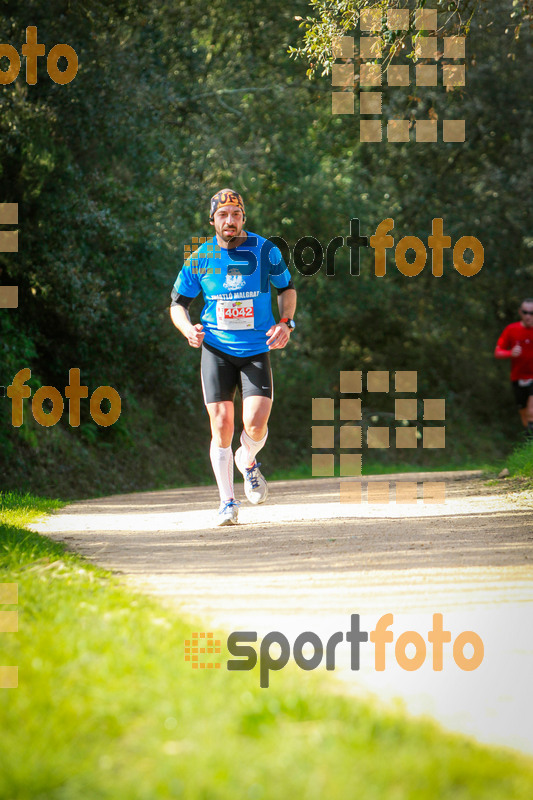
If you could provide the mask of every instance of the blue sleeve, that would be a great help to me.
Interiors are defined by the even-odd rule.
[[[187,259],[177,277],[174,286],[175,291],[179,294],[189,297],[195,298],[201,291],[201,285],[199,280],[198,267],[193,271],[191,264],[190,259]]]
[[[285,288],[289,283],[291,276],[280,251],[278,247],[274,246],[269,253],[269,258],[271,263],[270,270],[270,283],[276,288]]]

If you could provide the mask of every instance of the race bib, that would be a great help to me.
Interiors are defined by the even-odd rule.
[[[217,301],[217,328],[224,330],[229,330],[254,329],[254,314],[253,299],[243,299],[245,300]]]

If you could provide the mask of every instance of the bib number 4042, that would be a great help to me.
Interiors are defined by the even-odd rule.
[[[224,316],[226,319],[243,318],[253,318],[253,307],[244,307],[236,307],[228,308],[224,309]]]
[[[252,299],[246,299],[239,301],[217,301],[217,325],[219,329],[249,329],[254,327],[254,308]]]

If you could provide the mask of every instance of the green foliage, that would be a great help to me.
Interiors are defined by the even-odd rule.
[[[332,49],[332,40],[345,35],[353,35],[358,25],[361,12],[368,11],[381,12],[382,27],[381,31],[383,59],[385,65],[403,49],[413,47],[406,57],[414,60],[414,44],[425,33],[414,26],[415,12],[428,6],[426,0],[397,0],[393,3],[388,0],[308,0],[314,16],[295,17],[305,31],[302,44],[296,47],[290,46],[289,53],[293,57],[306,59],[309,63],[307,74],[309,78],[315,78],[320,68],[322,76],[329,74],[334,61]],[[505,14],[506,34],[512,30],[515,39],[519,38],[524,25],[529,33],[533,16],[533,7],[530,0],[514,0],[504,3],[504,9],[486,0],[438,0],[430,5],[445,18],[446,35],[469,36],[476,12],[476,20],[484,13]],[[387,12],[390,8],[408,9],[411,14],[411,27],[405,31],[388,27]],[[490,23],[485,19],[483,23],[484,28]]]
[[[19,204],[21,252],[0,255],[0,281],[20,286],[20,308],[0,311],[0,384],[7,386],[20,367],[32,368],[31,388],[49,384],[63,392],[70,368],[78,367],[90,394],[101,384],[115,387],[123,399],[122,417],[111,429],[97,428],[83,400],[81,427],[70,428],[67,412],[54,428],[42,428],[31,417],[31,400],[25,400],[24,426],[13,429],[9,399],[0,400],[0,485],[46,491],[51,479],[64,496],[160,486],[210,478],[207,423],[199,383],[199,358],[172,326],[168,316],[169,294],[191,236],[209,234],[208,197],[222,185],[233,185],[246,196],[249,229],[266,236],[281,235],[291,244],[311,234],[325,247],[336,236],[348,237],[350,218],[360,218],[362,234],[370,236],[383,218],[393,217],[395,240],[409,233],[427,241],[433,217],[441,217],[453,243],[462,235],[476,236],[485,247],[485,266],[472,280],[459,276],[445,255],[445,276],[433,279],[429,265],[416,279],[398,274],[389,251],[387,276],[376,279],[371,251],[361,250],[361,276],[350,275],[348,247],[338,250],[335,276],[302,276],[291,266],[298,292],[297,331],[287,351],[273,353],[277,398],[265,457],[279,467],[310,461],[310,397],[339,395],[339,369],[417,369],[420,397],[444,397],[447,402],[447,457],[489,459],[504,456],[517,423],[510,392],[505,391],[508,365],[493,360],[492,353],[499,331],[514,318],[520,297],[531,292],[532,168],[532,87],[524,78],[524,66],[531,57],[531,36],[526,27],[512,44],[506,15],[495,0],[482,3],[474,16],[467,45],[468,75],[465,91],[446,93],[440,88],[392,93],[385,112],[390,116],[404,109],[411,119],[435,114],[466,119],[466,144],[360,144],[355,118],[331,115],[329,80],[306,81],[302,64],[286,57],[301,35],[295,16],[305,13],[305,4],[289,8],[280,3],[221,4],[119,0],[84,3],[32,2],[32,16],[22,3],[4,12],[2,40],[20,49],[26,25],[37,24],[39,42],[68,42],[79,54],[78,76],[65,87],[51,82],[42,63],[36,86],[27,86],[22,75],[0,92],[0,197]],[[390,398],[364,396],[364,402],[379,413],[391,412]],[[348,15],[354,3],[328,4],[331,21],[339,8]],[[416,458],[429,465],[432,455],[422,451]],[[199,301],[191,313],[198,320]]]

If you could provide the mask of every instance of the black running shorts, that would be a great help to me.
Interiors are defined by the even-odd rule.
[[[520,386],[517,380],[512,383],[515,400],[519,409],[525,408],[528,404],[529,397],[533,394],[533,382],[526,386]]]
[[[219,350],[204,342],[202,346],[201,367],[201,377],[205,404],[216,402],[227,401],[233,401],[237,386],[243,399],[249,396],[261,396],[273,399],[273,383],[269,352],[243,357],[232,356]]]

